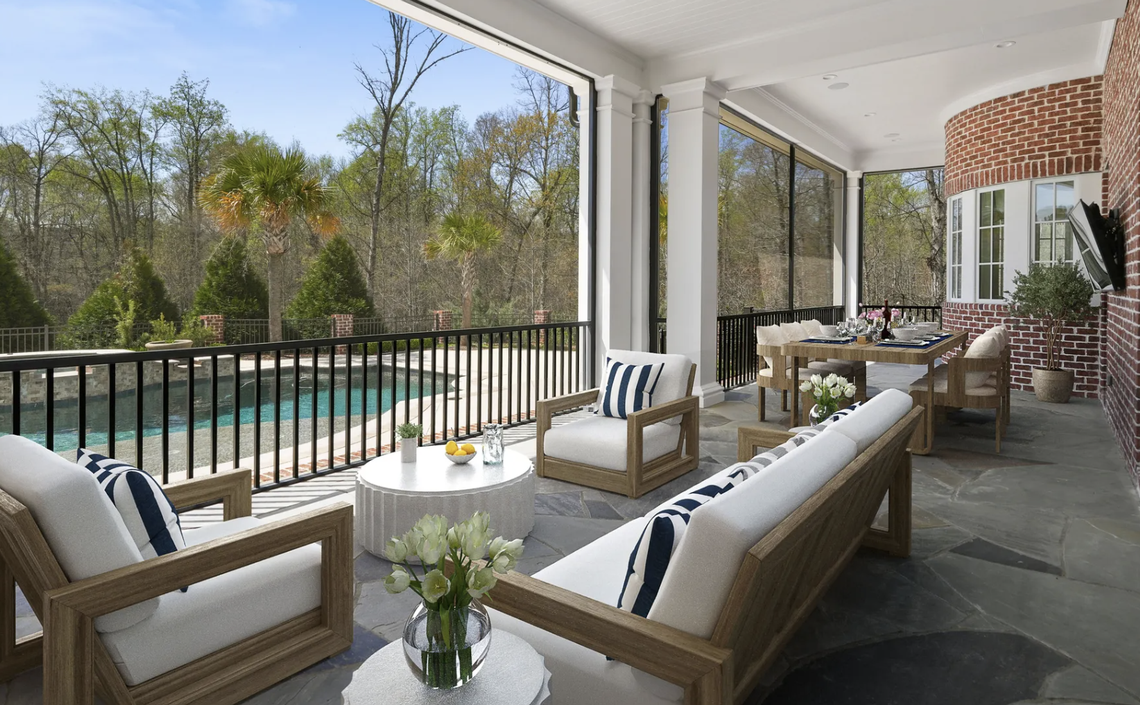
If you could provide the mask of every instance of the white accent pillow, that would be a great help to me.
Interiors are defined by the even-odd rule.
[[[981,358],[990,359],[999,357],[1001,349],[999,337],[991,331],[977,337],[970,345],[965,354],[965,358]],[[991,375],[991,371],[976,371],[965,373],[965,388],[973,388],[983,386]]]
[[[802,340],[806,338],[810,337],[808,332],[802,323],[797,322],[792,322],[788,323],[783,323],[779,324],[786,337],[788,342],[793,342]]]
[[[816,319],[811,319],[800,322],[807,333],[808,337],[817,337],[822,335],[822,323]]]
[[[780,325],[772,325],[768,326],[757,326],[756,330],[757,340],[758,344],[764,346],[781,346],[789,341],[785,333]],[[773,358],[769,356],[764,356],[764,360],[768,369],[774,369]]]

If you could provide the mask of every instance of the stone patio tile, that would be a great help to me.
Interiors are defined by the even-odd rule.
[[[971,539],[973,534],[951,525],[924,529],[917,529],[912,532],[912,546],[911,559],[925,559],[943,551],[948,550]]]
[[[590,517],[596,519],[603,519],[620,520],[624,518],[607,502],[602,500],[596,501],[592,500],[586,500],[587,509]]]
[[[1115,705],[1137,705],[1140,701],[1086,669],[1077,664],[1054,675],[1046,687],[1043,694],[1047,698],[1055,699],[1085,701]]]
[[[389,594],[381,581],[359,585],[359,594],[354,612],[354,620],[364,628],[390,641],[400,638],[404,624],[420,599],[410,590],[395,595]]]
[[[928,510],[956,526],[993,543],[1026,555],[1057,565],[1061,563],[1061,543],[1064,527],[1063,517],[1051,511],[1044,511],[1032,508],[1014,508],[991,502],[959,501],[940,501],[916,494],[914,501],[916,505]]]
[[[951,552],[962,555],[1003,565],[1057,575],[1063,574],[1060,567],[1010,550],[981,539],[974,539],[951,549]]]
[[[930,560],[928,564],[964,597],[988,614],[1001,620],[1030,636],[1068,655],[1103,678],[1133,694],[1140,693],[1140,671],[1136,667],[1135,650],[1121,646],[1136,643],[1136,629],[1140,622],[1140,594],[996,564],[950,553],[945,553]]]
[[[585,509],[580,492],[561,492],[546,494],[536,494],[534,501],[536,514],[567,516],[585,516]]]
[[[1076,580],[1115,587],[1136,592],[1140,590],[1140,542],[1126,541],[1084,520],[1075,520],[1066,535],[1064,545],[1064,563],[1066,576]]]

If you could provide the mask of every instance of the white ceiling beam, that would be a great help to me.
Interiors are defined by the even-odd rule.
[[[929,54],[1074,26],[1117,19],[1122,16],[1128,0],[955,0],[898,0],[836,15],[794,32],[712,51],[659,59],[650,66],[650,83],[654,86],[705,76],[733,91],[773,84],[799,78]]]
[[[369,0],[375,4],[523,65],[534,62],[529,52],[597,79],[603,76],[615,75],[641,86],[645,86],[645,62],[639,57],[534,2],[521,0]],[[571,84],[576,83],[571,76],[544,71],[556,79]],[[502,42],[488,40],[487,36],[502,38]]]
[[[726,93],[725,104],[787,140],[800,146],[843,169],[848,170],[855,168],[857,161],[854,155],[842,142],[784,104],[762,90],[751,89]]]

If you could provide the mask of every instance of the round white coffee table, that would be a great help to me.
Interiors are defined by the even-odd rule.
[[[545,668],[543,657],[522,639],[506,632],[494,631],[488,657],[472,681],[455,690],[434,690],[426,686],[413,675],[405,661],[402,641],[393,642],[374,654],[355,671],[351,682],[342,694],[342,705],[385,705],[396,703],[403,705],[541,705],[548,701],[550,672]]]
[[[385,543],[392,537],[402,535],[426,514],[443,515],[452,523],[467,519],[478,510],[490,514],[492,535],[512,539],[525,537],[534,527],[534,475],[532,462],[521,453],[506,448],[503,464],[484,465],[481,452],[465,465],[454,464],[447,459],[443,446],[426,446],[419,449],[416,463],[402,463],[397,452],[370,461],[358,473],[356,487],[355,533],[365,549],[382,557]]]

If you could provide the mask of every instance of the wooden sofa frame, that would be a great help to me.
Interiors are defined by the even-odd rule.
[[[4,600],[0,608],[0,682],[43,663],[45,705],[92,705],[95,692],[109,705],[228,705],[238,702],[322,660],[350,648],[353,637],[353,507],[340,503],[259,527],[76,582],[69,582],[27,507],[0,490],[0,588]],[[322,544],[321,580],[322,606],[243,641],[137,685],[128,687],[94,629],[93,618],[318,541]],[[222,500],[224,520],[251,515],[251,473],[235,469],[163,488],[177,510]],[[44,628],[44,632],[15,639],[15,587],[18,583]]]
[[[897,556],[909,556],[911,524],[911,456],[906,446],[924,411],[917,406],[755,545],[745,556],[710,640],[646,619],[514,571],[501,578],[495,590],[495,608],[547,631],[601,653],[684,688],[686,705],[738,705],[746,701],[764,674],[861,545],[882,550]],[[739,456],[749,460],[757,447],[773,447],[790,438],[791,434],[771,430],[741,428]],[[870,528],[889,489],[887,531]]]
[[[555,414],[579,408],[597,402],[599,392],[597,388],[552,399],[537,402],[536,472],[539,477],[548,477],[636,498],[698,467],[699,419],[699,405],[697,397],[692,395],[696,371],[695,363],[690,369],[685,397],[629,414],[627,418],[627,448],[626,471],[622,472],[547,456],[544,452],[544,435],[552,426],[552,419]],[[681,415],[680,433],[676,449],[660,457],[643,463],[644,428]]]

